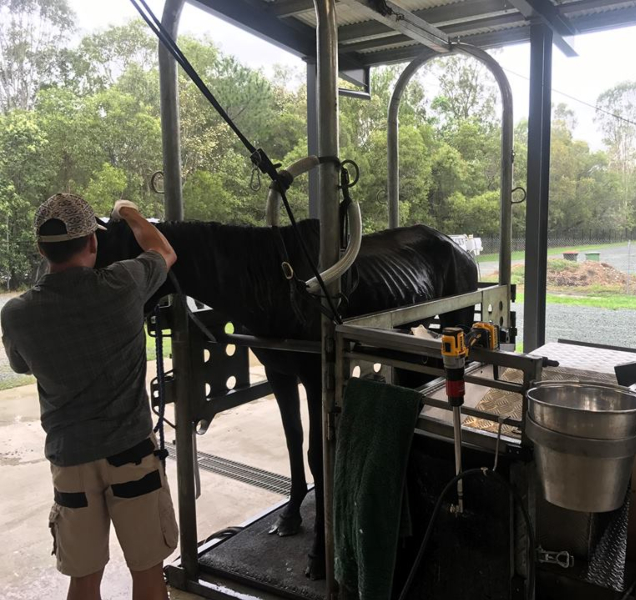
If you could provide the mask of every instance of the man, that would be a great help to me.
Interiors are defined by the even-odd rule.
[[[104,269],[94,270],[98,242],[94,231],[99,228],[92,208],[79,196],[58,193],[40,206],[34,221],[39,250],[49,263],[49,272],[31,290],[7,303],[1,313],[3,341],[12,368],[19,373],[31,373],[37,378],[42,424],[46,434],[45,454],[51,464],[55,501],[49,518],[58,570],[71,577],[67,600],[100,600],[100,585],[105,565],[109,559],[109,529],[112,522],[133,578],[133,600],[163,600],[168,598],[162,571],[163,560],[177,547],[177,529],[169,489],[156,450],[145,383],[146,363],[143,305],[166,280],[167,273],[176,260],[176,254],[164,236],[141,216],[133,202],[117,201],[111,218],[126,220],[143,252],[138,258],[116,263]]]

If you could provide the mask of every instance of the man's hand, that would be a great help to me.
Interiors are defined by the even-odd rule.
[[[114,221],[119,221],[126,217],[120,212],[123,209],[131,209],[139,212],[138,206],[134,203],[128,200],[120,199],[115,204],[111,212],[111,219]]]
[[[115,204],[111,214],[111,219],[116,220],[124,220],[131,229],[136,240],[140,247],[145,251],[155,251],[162,255],[169,270],[176,261],[177,257],[173,248],[160,231],[145,219],[139,212],[138,208],[133,202],[126,200],[118,200]]]

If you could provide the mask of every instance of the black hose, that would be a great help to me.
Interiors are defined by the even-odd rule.
[[[445,497],[458,481],[474,475],[480,475],[493,478],[504,485],[521,509],[526,523],[530,542],[529,555],[528,578],[526,589],[526,595],[529,599],[533,597],[536,544],[531,521],[527,510],[517,490],[502,476],[488,468],[477,468],[467,470],[457,475],[446,485],[438,498],[417,555],[406,582],[398,599],[405,600],[409,592],[419,568],[424,554],[431,537],[434,525]]]
[[[213,533],[206,538],[200,545],[205,544],[212,540],[216,538],[222,539],[226,539],[235,535],[245,529],[241,526],[234,526],[232,527],[228,527]]]

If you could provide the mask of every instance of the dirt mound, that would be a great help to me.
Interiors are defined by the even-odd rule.
[[[589,261],[577,262],[560,259],[548,259],[547,281],[548,287],[557,288],[588,288],[592,286],[609,288],[627,284],[628,280],[626,274],[606,263]],[[518,265],[513,268],[513,274],[522,275],[524,269],[524,265]],[[636,276],[631,276],[631,283],[636,284]]]

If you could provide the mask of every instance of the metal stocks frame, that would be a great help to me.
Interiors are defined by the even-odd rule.
[[[372,352],[397,346],[407,354],[433,350],[422,341],[390,331],[398,325],[480,303],[485,313],[483,318],[504,326],[510,326],[510,198],[512,183],[512,105],[510,92],[503,74],[490,57],[478,49],[459,44],[446,49],[471,54],[492,68],[501,90],[504,107],[502,145],[502,237],[499,284],[468,294],[363,317],[338,327],[329,319],[323,316],[321,349],[323,364],[323,417],[328,598],[335,596],[333,569],[333,471],[335,448],[335,420],[344,384],[349,375],[346,367],[353,358],[375,359]],[[172,319],[174,383],[176,410],[176,425],[181,567],[172,577],[178,578],[182,588],[198,580],[195,470],[196,452],[192,363],[188,347],[189,321],[183,299],[174,297]],[[319,127],[318,154],[324,156],[338,156],[338,35],[334,0],[314,0],[317,19],[317,107]],[[160,78],[166,217],[171,220],[183,220],[177,74],[175,60],[160,46]],[[326,162],[319,167],[321,268],[328,268],[339,259],[338,174],[335,163]],[[173,38],[177,37],[179,21],[185,0],[165,0],[162,22]],[[524,386],[540,372],[538,359],[520,356],[514,364],[524,371]],[[493,364],[511,367],[512,355],[491,353],[485,357]],[[393,148],[397,147],[397,108],[400,99],[396,91],[396,105],[392,104],[395,117]],[[382,352],[377,361],[401,367],[400,360],[389,360]],[[489,382],[492,387],[515,386],[504,382]],[[336,282],[328,289],[331,294],[337,294],[339,286]],[[428,55],[420,61],[418,67],[433,56]],[[397,224],[394,203],[392,223]],[[408,80],[405,74],[402,81],[402,90]]]

